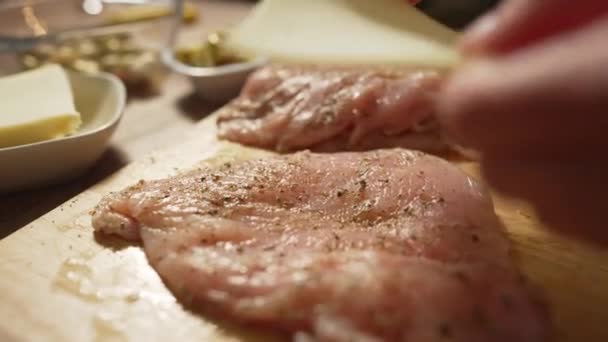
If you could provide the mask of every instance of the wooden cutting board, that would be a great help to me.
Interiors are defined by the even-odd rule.
[[[89,212],[103,195],[143,179],[161,178],[192,167],[203,160],[212,164],[240,158],[248,158],[268,153],[216,141],[213,115],[201,122],[193,132],[175,147],[154,153],[127,167],[0,242],[0,341],[271,341],[276,337],[241,329],[194,314],[182,308],[149,265],[140,247],[127,244],[118,239],[93,236]],[[507,227],[523,271],[533,283],[541,288],[551,308],[558,342],[608,341],[608,252],[562,238],[543,229],[524,204],[496,196],[497,211]],[[475,164],[462,164],[464,169],[476,176]]]

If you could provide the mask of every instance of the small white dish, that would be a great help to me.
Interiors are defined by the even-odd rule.
[[[219,66],[209,67],[200,67],[188,65],[183,63],[175,57],[175,49],[178,36],[182,22],[178,16],[173,16],[173,24],[167,44],[160,52],[162,62],[172,71],[189,78],[197,94],[203,99],[209,102],[216,103],[224,103],[238,96],[249,75],[258,68],[266,64],[268,60],[265,58],[259,57],[239,63],[233,63]],[[173,13],[182,13],[184,6],[184,0],[175,0]]]
[[[121,118],[126,102],[126,91],[122,82],[113,75],[105,74],[91,75],[69,72],[69,78],[74,96],[75,107],[81,113],[82,124],[77,133],[71,136],[34,143],[6,148],[0,148],[0,193],[27,189],[59,182],[76,176],[87,170],[101,155],[105,150],[111,136],[115,130]]]
[[[161,52],[163,62],[173,71],[177,73],[188,77],[197,93],[200,97],[210,102],[219,103],[223,103],[234,98],[238,95],[249,75],[253,72],[267,63],[267,59],[259,57],[249,61],[213,67],[196,67],[185,64],[181,62],[174,57],[173,50],[166,49]]]

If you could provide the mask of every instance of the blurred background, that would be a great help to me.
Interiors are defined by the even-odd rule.
[[[499,3],[501,0],[460,0],[456,1],[452,0],[424,0],[417,5],[417,6],[431,16],[443,23],[455,29],[462,29],[473,20]]]
[[[464,28],[475,19],[498,4],[502,0],[423,0],[416,6],[437,20],[455,29],[460,30]],[[240,0],[223,0],[235,2]],[[251,0],[248,2],[259,2],[256,0]]]

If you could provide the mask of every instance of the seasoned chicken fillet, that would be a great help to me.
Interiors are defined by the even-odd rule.
[[[218,134],[220,138],[252,146],[284,152],[306,149],[325,152],[332,151],[363,150],[392,147],[404,147],[438,153],[442,152],[448,148],[439,133],[435,118],[434,98],[440,87],[443,76],[439,71],[423,69],[388,70],[335,67],[290,66],[269,66],[258,71],[249,78],[240,96],[221,110],[218,119]]]
[[[548,340],[548,319],[543,308],[531,293],[514,266],[509,254],[509,244],[495,214],[488,194],[478,183],[447,162],[421,153],[395,149],[358,153],[316,154],[307,152],[228,164],[214,169],[201,169],[168,179],[141,183],[103,198],[93,214],[93,226],[99,231],[141,241],[150,262],[176,296],[189,306],[222,318],[282,331],[301,341],[391,341],[534,342]]]

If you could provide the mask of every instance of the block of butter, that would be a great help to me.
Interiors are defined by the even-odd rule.
[[[81,118],[79,113],[75,108],[73,96],[68,77],[63,69],[56,65],[48,65],[40,68],[0,78],[0,148],[9,147],[57,138],[72,134],[77,130],[81,123]]]
[[[459,62],[459,56],[453,45],[459,34],[432,19],[404,0],[263,0],[257,5],[249,16],[231,31],[227,45],[234,52],[250,57],[254,55],[263,56],[275,61],[286,63],[407,65],[419,66],[451,67]]]

